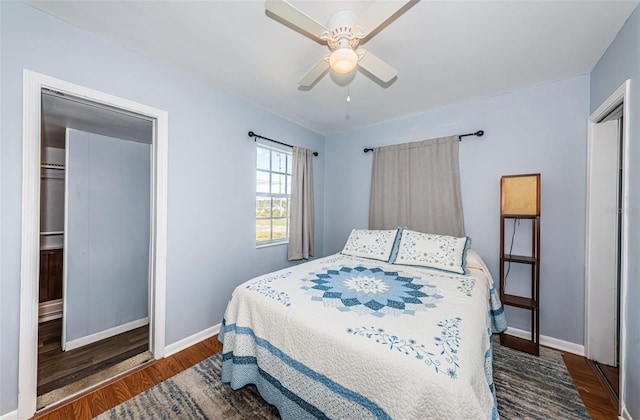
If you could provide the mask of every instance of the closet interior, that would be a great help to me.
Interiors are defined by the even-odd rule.
[[[43,142],[41,153],[41,168],[40,255],[39,300],[39,322],[62,318],[63,249],[64,239],[64,136],[61,142],[54,143],[52,138],[51,143]]]

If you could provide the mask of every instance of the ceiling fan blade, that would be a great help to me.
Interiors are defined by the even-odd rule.
[[[328,55],[320,60],[299,82],[299,87],[304,88],[310,88],[326,73],[329,68]]]
[[[381,81],[387,83],[397,76],[398,72],[397,70],[370,52],[363,49],[357,51],[363,54],[358,63],[360,67]]]
[[[265,10],[281,20],[290,24],[291,25],[320,40],[321,34],[328,31],[326,27],[304,13],[283,0],[267,0],[265,3]]]
[[[356,22],[356,25],[360,26],[365,34],[365,38],[368,38],[378,32],[387,21],[391,20],[409,7],[416,3],[418,0],[399,0],[395,1],[383,0],[378,0],[362,13]]]

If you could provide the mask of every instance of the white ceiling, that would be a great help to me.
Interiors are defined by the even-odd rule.
[[[327,75],[308,91],[299,90],[297,82],[328,51],[326,47],[265,15],[264,1],[148,1],[24,0],[30,5],[147,57],[167,63],[234,95],[323,135],[338,133],[446,105],[489,96],[589,73],[637,5],[639,1],[553,1],[549,0],[527,1],[419,1],[374,36],[364,47],[399,70],[397,81],[384,88],[359,71],[347,86]],[[346,8],[362,13],[373,1],[291,1],[292,4],[324,25],[334,11]],[[346,104],[347,88],[352,100]]]

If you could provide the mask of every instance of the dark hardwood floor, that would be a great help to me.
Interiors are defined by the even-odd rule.
[[[222,350],[222,344],[214,336],[167,358],[150,362],[128,373],[114,379],[96,388],[54,407],[39,412],[34,418],[47,420],[70,419],[90,419],[194,365],[208,357]],[[587,409],[594,420],[610,420],[617,419],[617,407],[612,403],[590,364],[588,360],[583,357],[566,353],[563,358]]]
[[[596,370],[594,363],[586,358],[569,353],[563,353],[563,358],[568,370],[572,377],[585,405],[589,411],[589,413],[594,420],[609,420],[618,418],[618,402],[611,399],[609,391],[605,387]]]
[[[147,351],[149,347],[149,330],[148,325],[113,337],[72,350],[63,352],[61,346],[61,337],[62,319],[57,319],[40,324],[38,330],[38,371],[37,394],[39,396],[92,375],[107,368],[111,367],[132,357]]]

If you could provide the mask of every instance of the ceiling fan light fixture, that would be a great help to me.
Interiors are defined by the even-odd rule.
[[[340,74],[346,74],[354,70],[357,65],[358,61],[358,57],[356,53],[353,49],[349,48],[339,48],[332,52],[329,58],[329,62],[331,69]]]

